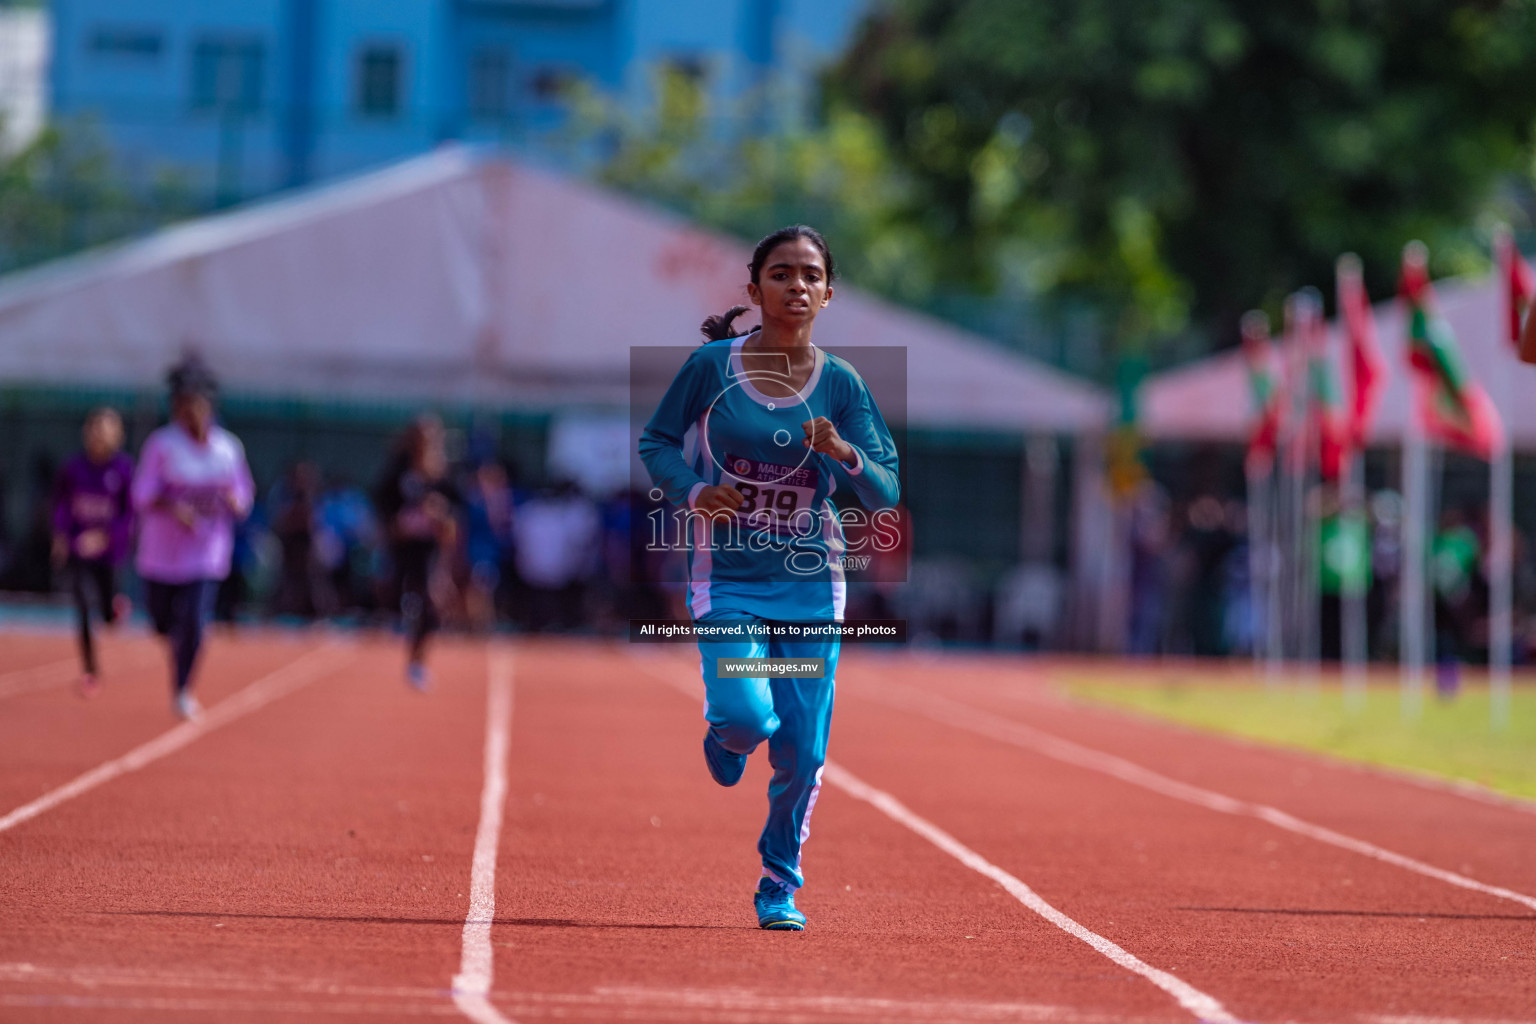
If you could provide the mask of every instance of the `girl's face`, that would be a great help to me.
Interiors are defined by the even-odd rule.
[[[763,318],[794,324],[810,322],[832,297],[833,291],[821,252],[808,238],[796,238],[780,244],[770,251],[759,274],[759,282],[747,286],[753,302],[762,308]]]
[[[193,436],[200,439],[208,433],[213,421],[213,409],[211,401],[207,396],[198,394],[180,396],[175,402],[175,419]]]
[[[104,413],[90,419],[83,428],[83,441],[88,457],[99,463],[104,463],[121,450],[123,442],[123,427],[120,418],[114,413]]]

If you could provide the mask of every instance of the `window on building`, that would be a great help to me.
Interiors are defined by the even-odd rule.
[[[104,58],[120,58],[142,60],[154,60],[159,58],[164,48],[164,35],[159,30],[133,26],[98,26],[91,31],[88,38],[88,48],[94,55]]]
[[[401,105],[403,59],[399,46],[376,44],[363,48],[357,57],[356,108],[361,115],[376,117],[390,117],[399,114]]]
[[[261,109],[264,48],[260,41],[242,38],[204,38],[194,44],[192,68],[192,101],[195,109],[224,112],[253,113]]]
[[[566,99],[578,80],[578,76],[568,69],[557,67],[543,67],[534,72],[529,83],[530,92],[537,100],[547,103],[554,103]]]
[[[509,113],[511,80],[511,58],[505,50],[495,49],[484,49],[472,54],[469,66],[468,103],[471,116],[482,119],[497,119],[506,117]]]

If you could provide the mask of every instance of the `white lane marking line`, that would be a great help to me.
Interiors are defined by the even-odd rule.
[[[825,779],[879,810],[888,817],[921,836],[968,867],[996,883],[1027,908],[1086,944],[1124,969],[1144,978],[1168,994],[1203,1024],[1239,1024],[1239,1018],[1234,1016],[1215,998],[1171,974],[1149,965],[1113,942],[1083,926],[1047,902],[1021,880],[986,860],[943,830],[914,813],[889,794],[867,784],[829,759],[825,765]],[[697,697],[696,688],[641,664],[641,669],[691,697]]]
[[[917,692],[904,685],[882,683],[880,688],[857,692],[858,697],[1014,745],[1071,765],[1106,774],[1142,788],[1224,814],[1256,818],[1287,831],[1366,856],[1451,885],[1510,901],[1536,911],[1536,897],[1485,883],[1306,821],[1271,806],[1242,800],[1169,778],[1135,763],[944,697]]]
[[[636,986],[598,986],[587,992],[502,992],[500,999],[535,1016],[562,1016],[558,1007],[616,1007],[622,1017],[629,1010],[665,1008],[667,1020],[720,1020],[722,1015],[750,1013],[756,1019],[770,1013],[786,1020],[831,1016],[887,1021],[973,1021],[1052,1022],[1056,1024],[1126,1024],[1126,1017],[1084,1012],[1060,1005],[996,1000],[886,998],[832,995],[793,995],[751,988],[669,988]],[[285,976],[252,977],[199,970],[89,966],[60,966],[0,962],[0,982],[78,986],[93,990],[90,995],[10,993],[0,998],[54,1000],[68,997],[127,1009],[123,1002],[150,997],[178,1010],[185,1001],[232,1009],[236,1002],[272,1008],[302,996],[351,999],[354,1003],[317,1002],[329,1011],[364,1000],[377,1007],[392,999],[404,1014],[426,1012],[418,1001],[436,1000],[433,1012],[458,1016],[458,1010],[441,1002],[441,988],[348,985],[333,980]],[[236,993],[240,995],[140,996],[106,996],[94,991],[108,986],[186,990],[203,993]],[[282,1002],[254,1002],[263,995]]]
[[[611,986],[594,988],[589,993],[515,993],[505,998],[528,1006],[530,1016],[596,1016],[580,1010],[588,1007],[609,1009],[608,1019],[655,1019],[660,1016],[669,1021],[728,1021],[759,1022],[764,1020],[825,1022],[829,1019],[883,1022],[910,1021],[952,1024],[959,1021],[1070,1024],[1127,1024],[1134,1019],[1121,1014],[1085,1013],[1065,1006],[1016,1002],[865,997],[828,995],[786,995],[776,991],[742,988],[680,989]]]
[[[403,999],[428,999],[442,1001],[442,987],[366,986],[343,984],[334,980],[280,975],[247,976],[233,973],[191,969],[144,968],[94,965],[60,966],[22,962],[0,963],[0,982],[78,986],[93,989],[109,986],[259,993]]]
[[[62,994],[44,994],[30,995],[0,994],[0,1006],[23,1008],[60,1010],[77,1009],[182,1012],[215,1015],[214,1020],[229,1014],[242,1013],[285,1016],[305,1014],[352,1015],[452,1015],[454,1011],[443,1003],[409,1004],[396,1003],[324,1002],[286,1000],[276,1001],[150,997],[103,997]]]
[[[314,681],[351,658],[351,653],[339,653],[334,646],[326,645],[308,652],[291,662],[248,685],[232,696],[205,711],[197,720],[182,723],[124,755],[106,762],[0,818],[0,834],[12,828],[120,776],[140,769],[183,748],[204,735],[262,707]]]
[[[826,779],[859,799],[870,804],[892,819],[921,836],[971,869],[995,882],[1027,908],[1086,944],[1124,969],[1142,977],[1171,996],[1198,1020],[1212,1024],[1234,1024],[1238,1020],[1217,999],[1169,973],[1148,964],[1108,939],[1083,926],[1044,900],[1024,882],[988,861],[944,831],[913,812],[888,793],[872,787],[829,760],[826,765]]]
[[[480,1024],[512,1024],[488,1001],[493,977],[493,955],[491,929],[495,913],[495,870],[507,789],[507,763],[513,699],[511,657],[501,645],[488,649],[486,731],[484,751],[484,779],[473,855],[469,905],[462,934],[460,971],[452,979],[453,1002],[462,1014]]]
[[[1043,681],[996,692],[1002,699],[1068,711],[1087,712],[1213,740],[1245,750],[1273,755],[1277,753],[1324,764],[1332,768],[1383,779],[1526,814],[1536,814],[1536,799],[1505,793],[1467,779],[1445,776],[1408,766],[1367,763],[1335,754],[1242,735],[1220,733],[1137,709],[1098,701],[1093,698],[1038,689],[1053,684]]]

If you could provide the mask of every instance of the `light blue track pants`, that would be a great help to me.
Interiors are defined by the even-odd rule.
[[[809,821],[820,787],[835,692],[834,676],[841,642],[837,640],[700,641],[701,667],[706,690],[705,716],[714,737],[729,751],[748,755],[766,740],[773,772],[768,791],[769,815],[758,845],[765,873],[794,889],[802,886],[801,849],[809,834]],[[717,658],[824,658],[825,678],[718,678]],[[709,619],[756,622],[765,620],[733,615],[705,616]]]

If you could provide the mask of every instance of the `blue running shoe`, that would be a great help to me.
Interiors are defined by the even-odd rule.
[[[711,732],[707,732],[703,744],[705,760],[711,777],[722,787],[731,787],[738,783],[743,774],[748,755],[734,753],[727,750],[716,740]]]
[[[801,931],[805,929],[806,917],[794,906],[794,891],[766,875],[760,878],[754,897],[754,901],[760,927],[766,930],[782,930]]]
[[[430,678],[426,668],[421,662],[413,661],[407,667],[407,682],[411,689],[419,693],[427,693],[430,688]]]

